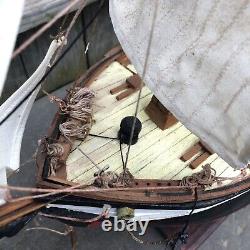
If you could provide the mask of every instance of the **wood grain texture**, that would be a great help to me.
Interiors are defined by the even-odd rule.
[[[138,143],[132,146],[131,149],[128,164],[128,168],[135,178],[142,179],[180,180],[184,177],[201,171],[204,164],[209,163],[216,170],[217,176],[228,174],[228,178],[232,175],[236,176],[234,169],[221,159],[215,154],[210,155],[200,162],[195,169],[190,169],[190,164],[201,156],[205,152],[201,147],[190,158],[182,162],[181,157],[199,142],[199,138],[194,135],[179,122],[178,123],[163,131],[152,122],[144,111],[151,99],[152,95],[150,91],[147,87],[143,87],[138,117],[142,123],[142,130],[140,134]],[[121,119],[126,116],[134,114],[137,95],[134,94],[120,101],[116,100],[114,95],[110,94],[110,90],[118,86],[133,74],[128,68],[133,68],[132,65],[124,66],[117,62],[113,62],[97,77],[91,85],[96,94],[94,106],[94,124],[90,132],[94,134],[112,137],[116,137],[119,129]],[[102,168],[109,165],[109,171],[114,171],[118,174],[122,172],[122,165],[118,141],[113,139],[105,139],[88,136],[84,143],[80,141],[75,142],[84,152]],[[67,160],[67,176],[69,181],[80,182],[84,184],[89,184],[93,182],[94,178],[94,173],[99,170],[85,157],[74,147]],[[122,148],[125,154],[127,146],[123,144]],[[226,181],[225,184],[231,183],[233,181]],[[218,187],[217,183],[212,188]]]

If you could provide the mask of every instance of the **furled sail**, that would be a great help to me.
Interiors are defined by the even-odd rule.
[[[39,83],[42,78],[47,70],[51,60],[55,54],[58,49],[65,41],[64,37],[57,40],[53,40],[43,60],[36,70],[29,79],[6,100],[0,107],[0,167],[0,185],[6,185],[7,181],[6,170],[13,172],[19,168],[20,158],[20,152],[23,134],[28,117],[36,97],[41,87]],[[0,205],[4,203],[4,199],[5,195],[1,189],[0,191]],[[24,99],[30,91],[31,92],[30,96],[26,100]],[[17,108],[16,108],[20,102],[22,104]]]
[[[228,163],[235,167],[242,167],[249,163],[250,157],[250,131],[249,126],[250,118],[250,4],[248,0],[153,0],[110,0],[110,13],[114,28],[120,42],[125,52],[131,60],[138,72],[142,74],[154,11],[158,2],[152,41],[144,81],[160,101],[188,128],[197,135]]]
[[[12,52],[13,49],[15,44],[16,36],[18,32],[19,25],[21,18],[24,2],[24,0],[20,0],[15,2],[15,6],[13,9],[13,2],[8,0],[1,0],[0,3],[0,29],[1,33],[0,44],[0,53],[1,57],[0,66],[0,98],[3,89],[4,83],[9,65]]]

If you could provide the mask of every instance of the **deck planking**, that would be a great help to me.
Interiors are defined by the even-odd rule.
[[[217,155],[213,154],[195,169],[189,167],[190,162],[199,156],[202,152],[201,150],[189,160],[185,162],[179,158],[200,140],[179,122],[167,129],[163,131],[157,128],[155,124],[150,120],[144,110],[150,101],[152,96],[151,92],[147,87],[143,87],[142,92],[138,117],[142,123],[142,130],[139,136],[139,142],[131,147],[128,164],[128,168],[135,178],[150,179],[175,180],[179,180],[194,173],[201,171],[204,164],[209,163],[216,170],[217,176],[237,176],[240,171],[236,170],[230,166]],[[114,95],[109,94],[111,89],[120,85],[135,72],[133,65],[123,66],[117,62],[113,62],[92,83],[91,88],[96,94],[93,119],[95,121],[91,129],[90,133],[103,136],[116,137],[119,129],[121,119],[126,116],[134,114],[137,96],[137,92],[121,101],[117,101]],[[67,180],[88,184],[92,183],[94,179],[94,173],[99,170],[85,157],[74,147],[77,145],[101,168],[109,165],[109,171],[114,171],[118,174],[122,172],[122,164],[118,140],[99,138],[88,136],[83,143],[77,140],[67,160]],[[122,145],[123,155],[127,150],[127,145]],[[215,188],[216,184],[209,188]],[[225,181],[226,184],[232,181]]]

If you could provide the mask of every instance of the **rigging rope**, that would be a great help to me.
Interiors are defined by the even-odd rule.
[[[159,0],[155,1],[155,7],[153,17],[153,19],[150,32],[149,40],[146,52],[146,57],[143,69],[140,85],[140,87],[136,103],[136,107],[134,117],[130,135],[129,142],[124,165],[123,173],[125,176],[125,172],[127,167],[129,156],[131,146],[135,128],[136,120],[138,114],[140,101],[141,97],[143,83],[146,71],[148,66],[148,62],[151,46],[153,36],[153,32],[155,24],[156,17],[157,15],[158,5],[158,1]]]
[[[66,228],[64,232],[60,232],[60,231],[45,227],[31,227],[33,228],[28,228],[24,231],[40,230],[48,231],[54,233],[65,236],[69,234],[71,231],[70,229]],[[71,228],[70,226],[69,228]]]
[[[48,70],[39,82],[35,85],[33,89],[27,93],[25,97],[17,104],[16,105],[10,113],[5,116],[5,118],[0,121],[0,125],[1,125],[18,109],[29,97],[37,87],[37,85],[38,87],[54,69],[58,64],[70,50],[82,35],[89,27],[100,13],[104,5],[104,2],[102,2],[102,3],[98,9],[95,14],[92,18],[86,25],[86,26],[82,28],[82,29],[76,36],[65,50],[58,58],[55,62]]]
[[[171,247],[172,250],[174,250],[175,249],[178,242],[179,241],[181,241],[182,244],[186,244],[187,242],[188,237],[189,237],[186,231],[190,223],[191,217],[196,207],[198,199],[197,188],[195,188],[195,200],[192,209],[188,215],[188,217],[181,231],[180,231],[175,239],[171,239],[167,238],[162,240],[156,241],[146,241],[141,239],[136,236],[131,232],[127,230],[127,231],[130,235],[132,238],[132,239],[141,244],[148,245],[158,245],[165,244],[167,248],[167,246]],[[125,222],[126,224],[126,221]]]
[[[103,218],[107,218],[109,215],[109,214],[111,207],[110,205],[105,204],[103,207],[102,212],[98,215],[92,218],[88,219],[83,219],[71,217],[64,216],[60,216],[52,214],[53,215],[39,212],[41,213],[38,214],[41,215],[45,217],[51,218],[55,218],[65,220],[76,222],[85,223],[92,223],[98,221]]]
[[[98,135],[89,133],[88,135],[94,137],[106,139],[115,140],[119,140],[119,138],[117,137],[113,137]]]
[[[71,9],[79,2],[83,0],[75,0],[73,1],[72,1],[62,10],[58,13],[48,22],[34,34],[30,37],[21,45],[13,52],[12,59],[14,58],[30,45],[33,42],[39,37],[49,28],[60,18],[66,14],[67,14],[70,9]],[[85,0],[84,2],[86,2]]]
[[[69,34],[76,21],[78,17],[81,13],[84,8],[85,8],[86,4],[87,1],[84,1],[81,6],[82,7],[79,7],[72,19],[72,20],[69,25],[67,29],[66,28],[66,32],[63,32],[63,34],[65,38],[66,41],[67,39]],[[61,53],[63,46],[62,44],[58,49],[56,53],[56,56],[54,57],[54,61],[56,61],[58,57]],[[66,21],[67,17],[66,15],[65,18],[64,22]],[[60,29],[62,26],[61,24],[61,26]],[[60,33],[59,34],[60,36]]]
[[[97,163],[95,163],[95,161],[84,152],[83,151],[77,144],[76,147],[79,151],[79,152],[85,156],[99,171],[103,171],[104,170],[100,167],[99,167]],[[64,136],[71,144],[72,146],[73,144],[73,143],[68,137],[64,135]]]
[[[183,228],[179,233],[177,238],[175,239],[171,245],[171,248],[174,250],[179,240],[180,240],[182,244],[186,244],[188,237],[189,237],[187,233],[186,232],[187,229],[190,223],[191,217],[195,209],[197,204],[198,198],[197,188],[194,189],[195,199],[194,204],[192,209],[188,216],[187,220]]]
[[[126,230],[132,238],[134,240],[140,244],[149,245],[155,245],[153,246],[165,244],[168,246],[170,241],[168,238],[162,240],[156,241],[146,241],[141,239],[136,236],[130,231],[129,232],[125,226]]]

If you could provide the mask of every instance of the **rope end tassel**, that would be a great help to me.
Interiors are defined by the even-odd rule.
[[[88,135],[92,125],[93,104],[93,100],[95,96],[94,92],[87,88],[76,87],[70,90],[66,100],[63,100],[60,98],[50,94],[44,91],[44,92],[49,98],[50,102],[57,104],[60,110],[64,115],[68,116],[67,121],[59,125],[59,129],[61,133],[67,140],[72,145],[73,143],[70,138],[74,138],[84,140]],[[55,175],[56,171],[60,166],[60,159],[64,153],[64,149],[60,142],[46,145],[47,153],[50,158],[50,174]]]

